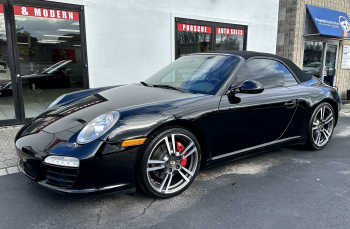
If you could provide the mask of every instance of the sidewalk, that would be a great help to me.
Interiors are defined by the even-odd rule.
[[[0,130],[0,176],[19,172],[17,165],[17,157],[15,154],[14,145],[13,147],[14,142],[14,138],[16,134],[21,127],[22,126],[10,126],[8,127],[1,127]]]
[[[14,138],[16,134],[21,127],[22,126],[10,126],[6,127],[0,127],[0,176],[19,172],[17,164],[17,157],[15,154],[14,145],[13,147],[14,142]],[[350,116],[350,101],[346,99],[343,103],[342,109],[340,113],[341,116]]]

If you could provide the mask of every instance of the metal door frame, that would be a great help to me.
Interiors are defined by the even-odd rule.
[[[87,55],[86,38],[85,23],[84,6],[63,3],[51,2],[36,0],[0,0],[3,5],[8,49],[9,63],[11,74],[12,87],[15,110],[16,119],[6,120],[0,120],[0,126],[25,124],[33,118],[25,118],[25,111],[24,107],[22,82],[20,76],[20,64],[18,56],[18,50],[14,10],[13,5],[21,5],[31,7],[38,7],[52,9],[75,11],[79,13],[79,21],[81,45],[82,64],[83,82],[83,88],[85,89],[89,88],[88,66]]]

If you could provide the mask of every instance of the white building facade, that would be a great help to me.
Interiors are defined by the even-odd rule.
[[[123,1],[117,0],[68,0],[48,1],[0,0],[3,18],[0,22],[0,29],[4,30],[0,44],[4,71],[0,70],[0,82],[11,82],[12,86],[0,94],[0,125],[21,124],[38,114],[59,95],[80,89],[134,83],[144,80],[179,57],[194,52],[222,50],[245,50],[271,53],[275,54],[277,33],[279,0],[194,0],[190,1],[180,0]],[[43,72],[50,78],[43,79]]]

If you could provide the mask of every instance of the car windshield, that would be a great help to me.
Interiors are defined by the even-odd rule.
[[[186,92],[206,94],[216,94],[240,61],[239,56],[229,55],[205,55],[191,55],[182,57],[167,66],[146,80],[145,81],[146,84],[151,86],[158,85],[168,85]]]

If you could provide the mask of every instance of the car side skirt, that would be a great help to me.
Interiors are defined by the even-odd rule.
[[[300,138],[300,136],[294,136],[296,137],[291,137],[277,140],[262,144],[251,147],[236,151],[232,152],[217,156],[213,157],[212,160],[215,160],[226,157],[241,153],[252,150],[260,148],[267,146],[272,145],[283,142],[288,141],[295,139]]]
[[[266,152],[274,149],[292,145],[300,145],[305,144],[306,138],[304,137],[295,136],[295,137],[286,138],[259,145],[226,154],[218,156],[209,161],[205,167],[206,168],[210,168],[214,166],[233,161],[243,158]]]

